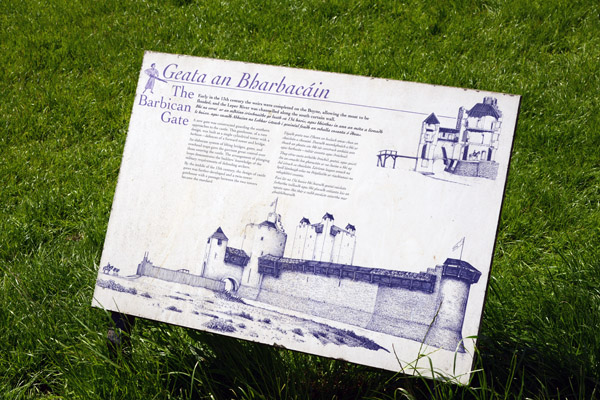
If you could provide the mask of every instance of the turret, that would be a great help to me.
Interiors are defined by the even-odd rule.
[[[424,173],[433,173],[434,152],[436,147],[439,133],[440,122],[434,113],[432,113],[423,121],[419,144],[417,152],[415,170]]]
[[[334,219],[333,215],[327,212],[323,216],[321,222],[315,226],[317,235],[315,246],[315,253],[313,257],[314,260],[319,261],[330,262],[332,253],[334,237],[330,234]]]
[[[295,230],[290,254],[291,258],[303,259],[308,258],[312,259],[312,255],[314,251],[314,246],[310,246],[314,238],[310,236],[314,233],[314,228],[311,224],[309,218],[303,217],[300,221]],[[311,240],[306,241],[310,237]]]
[[[482,274],[470,264],[468,262],[448,257],[442,266],[442,270],[440,283],[438,307],[435,320],[430,329],[426,342],[447,349],[457,345],[462,339],[462,331],[467,303],[471,285],[477,283]],[[463,346],[459,346],[460,351]]]
[[[354,256],[356,241],[356,227],[349,222],[343,230],[335,226],[332,227],[332,236],[334,236],[333,250],[331,257],[331,261],[335,263],[348,265],[352,265]]]
[[[208,239],[204,258],[200,275],[205,276],[209,278],[215,274],[215,268],[223,262],[228,244],[228,239],[221,228],[220,226]]]

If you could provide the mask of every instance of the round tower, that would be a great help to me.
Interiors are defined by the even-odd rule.
[[[462,352],[465,352],[461,342],[463,323],[471,285],[478,282],[481,273],[470,264],[462,260],[447,258],[442,267],[442,271],[440,283],[438,308],[436,317],[425,342],[453,351],[457,349]]]
[[[248,264],[244,269],[241,285],[259,288],[261,281],[261,275],[259,272],[259,258],[265,256],[282,257],[284,253],[287,237],[285,232],[281,223],[281,216],[274,212],[270,212],[266,220],[258,224],[251,223],[246,226],[242,248],[250,258]]]

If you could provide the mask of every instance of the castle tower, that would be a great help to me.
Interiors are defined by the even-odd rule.
[[[295,229],[290,257],[297,259],[312,259],[314,252],[315,233],[314,228],[311,224],[309,218],[303,217]]]
[[[471,285],[478,282],[481,275],[480,272],[467,262],[458,259],[448,258],[442,266],[442,271],[440,283],[438,308],[436,318],[430,329],[425,342],[439,347],[454,350],[459,344],[459,351],[462,347],[462,331],[469,294]]]
[[[274,208],[274,211],[270,212],[266,220],[258,224],[251,223],[246,225],[242,246],[242,248],[250,258],[248,263],[243,272],[241,285],[259,289],[262,281],[259,271],[259,258],[268,255],[276,257],[282,257],[284,253],[287,237],[285,232],[281,223],[281,216],[276,213]]]
[[[210,278],[216,275],[216,268],[223,263],[228,245],[228,239],[220,227],[208,238],[204,257],[200,273],[199,275]]]
[[[326,212],[322,218],[321,222],[315,226],[316,237],[314,254],[312,259],[318,261],[331,262],[331,254],[332,256],[334,237],[330,233],[333,226],[334,218],[332,214]]]
[[[439,134],[440,122],[434,113],[432,113],[422,122],[422,127],[416,159],[415,171],[427,174],[432,174],[433,172],[434,152],[437,145],[438,136]]]
[[[315,261],[330,262],[341,264],[352,265],[353,261],[356,241],[355,233],[356,229],[353,224],[347,224],[346,228],[343,229],[333,224],[334,220],[333,214],[325,213],[320,223],[313,224],[306,218],[302,218],[295,231],[293,238],[291,252],[289,256],[292,258]]]
[[[356,239],[355,234],[356,230],[355,226],[351,224],[347,224],[344,230],[339,230],[335,236],[331,262],[348,265],[352,265],[355,251]],[[332,228],[332,234],[335,232]]]
[[[462,133],[460,140],[462,147],[460,157],[461,160],[475,161],[495,161],[496,151],[498,147],[499,135],[502,117],[502,113],[497,106],[497,99],[493,97],[484,97],[483,102],[475,104],[471,109],[466,111],[467,117],[465,123],[465,129]]]

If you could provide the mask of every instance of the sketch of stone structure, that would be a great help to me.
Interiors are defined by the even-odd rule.
[[[383,150],[378,153],[377,166],[386,167],[386,163],[391,159],[395,169],[397,157],[415,159],[415,171],[425,174],[434,174],[434,163],[438,160],[442,160],[444,165],[444,171],[460,176],[479,177],[495,180],[498,172],[498,164],[495,160],[498,147],[502,118],[502,114],[497,105],[497,99],[493,97],[484,97],[483,102],[475,104],[471,109],[459,108],[456,123],[453,127],[443,127],[435,113],[431,113],[422,123],[416,157],[400,155],[394,150]]]
[[[281,222],[281,217],[274,209],[262,223],[246,225],[241,249],[230,247],[228,238],[220,227],[208,238],[204,256],[195,268],[172,270],[153,265],[146,254],[137,269],[137,275],[150,277],[218,291],[227,291],[239,297],[396,336],[421,342],[451,351],[462,351],[462,328],[471,284],[478,282],[481,273],[466,261],[449,258],[442,264],[418,273],[357,266],[352,265],[355,248],[355,229],[350,223],[344,230],[333,224],[333,216],[327,212],[320,223],[311,225],[307,218],[303,218],[297,227],[294,245],[291,254],[296,257],[284,257],[287,237]]]

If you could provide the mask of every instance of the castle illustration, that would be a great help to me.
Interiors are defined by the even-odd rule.
[[[415,171],[428,175],[434,174],[434,163],[439,160],[443,161],[445,171],[455,175],[496,179],[499,164],[495,161],[498,146],[502,121],[502,114],[497,105],[497,99],[493,97],[484,97],[483,102],[476,104],[468,110],[464,107],[459,108],[455,125],[451,127],[443,127],[435,113],[431,113],[422,123],[416,157],[399,155],[393,150],[383,150],[379,152],[377,166],[386,167],[387,159],[392,159],[394,168],[398,157],[415,159]]]
[[[227,236],[220,227],[208,238],[203,256],[195,266],[185,270],[171,270],[153,265],[146,254],[137,269],[137,274],[219,291],[225,290],[241,298],[255,301],[416,341],[451,351],[462,351],[462,329],[471,284],[478,283],[481,273],[466,261],[449,258],[442,264],[418,273],[357,266],[353,265],[356,243],[356,227],[348,223],[344,229],[335,225],[333,214],[326,213],[319,223],[311,224],[308,218],[302,218],[296,226],[289,257],[284,256],[288,237],[275,206],[263,222],[246,224],[240,248],[231,247]]]

